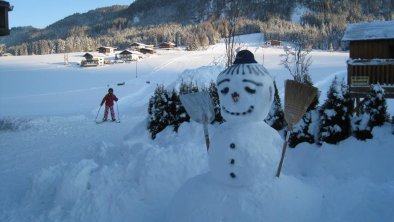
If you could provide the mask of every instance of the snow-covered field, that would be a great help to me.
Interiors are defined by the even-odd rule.
[[[70,64],[65,67],[63,55],[0,57],[0,221],[24,222],[39,221],[163,221],[172,198],[176,192],[188,179],[208,171],[208,158],[203,137],[202,127],[196,123],[183,123],[177,135],[167,128],[152,142],[146,129],[147,103],[158,83],[172,88],[184,80],[205,84],[215,79],[223,67],[219,65],[225,50],[223,44],[218,44],[202,51],[163,50],[135,63],[119,64],[90,68],[80,68],[77,64],[82,58],[83,53],[74,53],[69,55]],[[393,220],[394,188],[394,142],[390,124],[373,130],[374,140],[361,141],[351,138],[335,146],[326,144],[320,147],[308,144],[302,144],[288,151],[281,178],[274,180],[275,185],[292,190],[302,184],[318,192],[322,203],[310,214],[317,214],[319,221],[375,221],[388,222]],[[310,70],[313,82],[321,91],[321,102],[326,98],[325,94],[334,77],[346,77],[346,62],[349,53],[339,52],[312,51],[313,62]],[[241,46],[253,52],[258,62],[264,65],[275,79],[283,97],[283,81],[292,77],[279,63],[283,49],[261,48],[263,38],[259,35],[248,35],[241,38]],[[94,122],[101,100],[110,86],[117,97],[121,123],[106,123],[98,125]],[[290,208],[292,198],[275,192],[276,196],[261,201],[262,207],[269,206],[274,198],[278,217],[270,215],[271,221],[282,221],[277,218],[289,218],[285,221],[299,221]],[[308,193],[298,189],[298,198],[301,203]],[[389,101],[389,113],[394,115],[394,103]],[[213,135],[217,126],[212,125],[208,128]],[[307,210],[300,205],[296,209]],[[265,221],[263,217],[254,221]]]

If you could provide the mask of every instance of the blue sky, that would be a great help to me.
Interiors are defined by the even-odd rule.
[[[97,8],[115,5],[130,5],[134,0],[5,0],[14,6],[14,10],[9,12],[9,27],[26,26],[32,26],[38,28],[44,28],[49,25],[57,21],[75,13],[83,13]]]

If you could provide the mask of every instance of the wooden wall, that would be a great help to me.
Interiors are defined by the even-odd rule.
[[[350,58],[353,59],[391,59],[389,58],[394,59],[394,39],[389,39],[385,40],[379,40],[357,41],[351,41],[349,46],[350,52]]]
[[[394,86],[394,64],[389,64],[385,65],[378,65],[362,66],[354,65],[356,66],[348,65],[348,80],[351,84],[352,85],[357,85],[362,86],[362,82],[363,83],[367,84],[365,85],[381,83],[380,84],[390,85]],[[354,80],[358,80],[359,81],[361,85],[355,83]],[[366,77],[367,79],[363,78]]]
[[[8,16],[8,11],[10,10],[10,6],[8,2],[2,1],[0,1],[0,36],[10,35],[9,25]]]

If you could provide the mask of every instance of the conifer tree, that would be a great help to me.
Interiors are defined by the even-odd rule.
[[[216,83],[212,81],[209,86],[208,91],[213,103],[215,115],[214,123],[215,122],[221,123],[225,121],[224,120],[221,114],[220,107],[219,97],[216,85]]]
[[[332,144],[335,144],[349,137],[351,133],[351,112],[353,108],[352,100],[351,100],[348,88],[344,81],[338,82],[337,77],[335,77],[327,93],[327,99],[319,110],[320,116],[319,142],[324,142]]]
[[[193,82],[187,83],[181,82],[180,86],[179,87],[179,94],[186,94],[196,92],[200,91],[199,90],[198,86],[192,83]]]
[[[374,84],[376,85],[371,85],[370,92],[366,99],[365,103],[365,111],[370,114],[371,119],[370,120],[370,125],[372,128],[376,126],[381,126],[388,120],[387,105],[386,100],[384,97],[384,91],[380,84]]]
[[[170,108],[170,115],[172,116],[170,124],[173,125],[175,133],[176,132],[178,132],[178,129],[183,122],[189,122],[190,120],[190,118],[182,104],[180,100],[178,92],[174,89],[172,92],[170,99],[171,99]]]
[[[376,126],[380,126],[384,124],[388,120],[387,107],[386,101],[384,97],[384,91],[382,87],[378,84],[374,85],[371,85],[369,93],[366,97],[362,104],[357,114],[353,116],[352,123],[353,134],[357,139],[364,140],[373,138],[372,129]]]
[[[168,114],[169,109],[168,107],[169,97],[168,93],[164,86],[165,85],[158,85],[155,90],[154,95],[150,98],[149,102],[148,111],[149,115],[148,122],[148,129],[150,132],[152,140],[153,139],[155,139],[157,134],[163,130],[164,128],[170,124],[169,113]]]
[[[265,120],[266,123],[278,131],[283,129],[285,125],[283,108],[282,107],[281,102],[278,91],[277,86],[275,81],[274,80],[274,85],[275,91],[274,96],[274,100],[269,113],[266,119]]]

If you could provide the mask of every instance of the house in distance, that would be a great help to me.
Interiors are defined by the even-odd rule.
[[[177,45],[175,43],[171,42],[163,42],[159,44],[159,48],[164,48],[169,49],[177,47]]]
[[[92,54],[93,53],[86,53],[81,57],[85,57],[84,58],[81,62],[81,67],[91,67],[100,66],[104,65],[104,57]]]
[[[269,40],[264,43],[264,47],[278,47],[282,46],[282,42],[278,40]]]
[[[373,21],[375,22],[349,24],[342,39],[342,41],[349,44],[349,58],[347,62],[347,79],[350,91],[351,97],[356,99],[357,102],[360,98],[364,98],[368,92],[371,84],[380,84],[385,91],[385,98],[394,98],[394,21]]]
[[[119,59],[120,59],[126,62],[135,61],[136,61],[142,58],[142,53],[141,53],[137,51],[125,50],[121,52],[120,51],[118,58]]]
[[[113,54],[116,48],[112,47],[102,47],[104,46],[100,47],[97,49],[99,53],[102,53],[106,55],[109,54]]]

